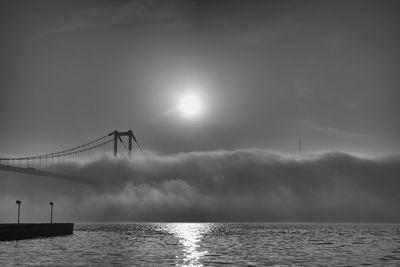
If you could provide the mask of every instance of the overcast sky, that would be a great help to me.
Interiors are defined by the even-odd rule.
[[[344,221],[399,222],[400,128],[400,34],[400,1],[175,1],[148,0],[144,1],[0,1],[0,157],[30,155],[58,151],[88,142],[116,130],[133,130],[146,153],[129,158],[103,157],[85,165],[71,163],[79,176],[96,180],[96,187],[64,181],[0,171],[0,221],[11,221],[15,216],[15,199],[23,200],[23,221],[43,221],[47,216],[47,202],[55,201],[57,209],[57,220],[91,221]],[[181,100],[189,93],[198,98],[200,113],[191,116],[182,112]],[[299,136],[302,140],[303,154],[298,155]],[[61,170],[72,165],[60,165]]]
[[[399,89],[400,77],[399,48],[399,3],[395,1],[2,1],[0,9],[0,86],[1,156],[14,156],[52,151],[81,144],[115,130],[133,129],[145,148],[165,153],[254,147],[284,152],[295,153],[298,149],[298,136],[302,137],[304,151],[335,150],[365,155],[377,155],[400,152]],[[201,100],[203,113],[195,119],[186,119],[173,112],[183,94],[194,90]]]

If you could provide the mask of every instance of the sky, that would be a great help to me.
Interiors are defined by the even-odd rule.
[[[2,1],[0,35],[1,40],[0,57],[1,156],[32,154],[60,149],[83,143],[115,130],[133,129],[146,148],[167,153],[198,150],[231,149],[254,147],[292,153],[298,150],[298,137],[302,137],[304,151],[336,150],[365,155],[379,155],[399,152],[400,120],[396,117],[399,113],[399,39],[398,1],[251,1],[247,3],[238,1]],[[186,120],[170,111],[176,107],[180,97],[188,91],[196,92],[202,100],[203,112],[196,120]]]
[[[38,203],[45,201],[44,191],[56,192],[66,212],[63,219],[92,220],[254,220],[320,220],[399,221],[394,208],[400,204],[400,197],[392,188],[398,186],[400,141],[399,99],[400,69],[399,1],[172,1],[151,0],[147,1],[0,1],[0,157],[29,155],[61,150],[88,142],[113,131],[132,129],[149,157],[145,163],[125,159],[118,163],[113,159],[104,159],[80,170],[106,181],[107,177],[94,169],[104,167],[117,183],[104,182],[99,189],[76,189],[77,185],[60,186],[59,182],[41,180],[36,186],[25,176],[0,172],[3,203],[20,196]],[[180,102],[188,94],[196,95],[201,111],[195,116],[186,116],[179,110]],[[97,210],[83,205],[77,213],[73,211],[78,202],[96,203]],[[13,209],[3,206],[3,221],[11,216]],[[300,136],[302,141],[302,159],[297,159]],[[146,213],[146,206],[159,212]],[[238,202],[239,211],[229,209]],[[76,192],[75,198],[67,198],[71,192]],[[127,215],[129,209],[135,210],[134,215]],[[36,219],[34,211],[29,218]],[[115,165],[122,166],[119,173]]]

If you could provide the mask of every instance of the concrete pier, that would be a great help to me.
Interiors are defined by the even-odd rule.
[[[9,224],[0,224],[0,241],[5,241],[25,239],[35,238],[42,237],[53,237],[58,236],[69,235],[73,234],[74,223],[21,223],[19,224],[11,223]]]

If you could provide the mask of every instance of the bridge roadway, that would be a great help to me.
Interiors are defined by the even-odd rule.
[[[10,172],[27,174],[32,175],[45,177],[52,178],[56,178],[65,180],[70,181],[95,185],[95,182],[92,180],[79,177],[70,175],[47,171],[35,169],[36,168],[29,167],[23,168],[25,167],[18,167],[0,164],[0,171],[6,171]]]

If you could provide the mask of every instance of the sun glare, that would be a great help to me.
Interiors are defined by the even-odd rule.
[[[201,104],[200,100],[197,95],[191,94],[187,94],[181,98],[178,108],[181,113],[186,117],[193,117],[198,115],[201,111]]]

